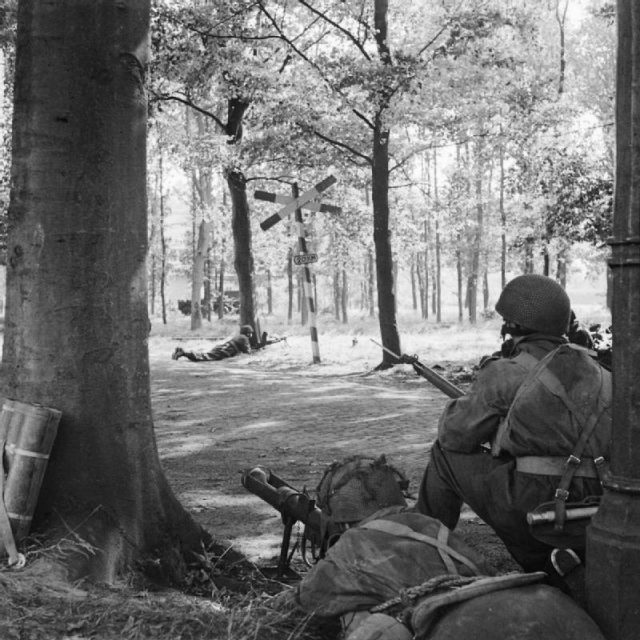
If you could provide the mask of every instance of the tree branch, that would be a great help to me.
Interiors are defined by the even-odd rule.
[[[298,2],[339,31],[343,33],[350,41],[352,41],[357,48],[363,55],[368,62],[372,59],[366,51],[363,46],[351,32],[340,25],[323,13],[313,7],[305,0],[298,0]]]
[[[151,90],[154,97],[154,101],[174,101],[183,104],[212,119],[220,128],[224,133],[226,130],[226,126],[218,116],[207,110],[193,103],[190,99],[173,94],[160,94]]]
[[[348,144],[344,143],[329,137],[314,129],[311,131],[314,135],[330,145],[348,152],[354,156],[359,158],[371,166],[373,160],[368,156],[356,150]]]

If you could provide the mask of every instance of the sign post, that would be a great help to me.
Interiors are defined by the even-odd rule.
[[[300,194],[297,183],[292,184],[292,196],[283,196],[263,191],[255,191],[254,198],[286,205],[280,211],[263,221],[259,226],[266,231],[284,217],[294,213],[298,236],[298,254],[293,257],[294,264],[302,266],[304,271],[303,286],[308,305],[313,358],[313,364],[320,363],[320,358],[316,317],[315,299],[313,293],[310,264],[317,261],[318,257],[316,253],[308,253],[302,211],[302,207],[311,211],[319,211],[333,213],[340,213],[342,208],[320,202],[321,193],[335,183],[336,179],[332,174],[312,188]]]
[[[301,208],[295,208],[295,220],[297,225],[298,237],[298,246],[299,256],[294,256],[294,262],[296,262],[295,258],[299,258],[303,269],[303,281],[304,293],[307,299],[309,315],[310,334],[312,347],[313,361],[314,364],[321,362],[319,348],[315,303],[311,278],[311,271],[308,265],[308,257],[304,226],[302,216]],[[295,200],[299,197],[299,191],[297,183],[292,184],[292,194]]]

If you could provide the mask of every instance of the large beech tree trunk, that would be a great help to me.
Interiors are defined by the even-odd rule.
[[[149,329],[146,277],[147,223],[146,214],[146,96],[144,87],[149,21],[149,0],[131,0],[124,5],[108,0],[23,0],[19,3],[13,144],[6,321],[2,369],[3,395],[22,401],[47,405],[62,410],[62,418],[40,496],[34,526],[52,535],[68,533],[68,526],[101,552],[67,558],[71,578],[82,576],[111,581],[123,567],[153,551],[166,559],[168,547],[194,548],[204,535],[172,494],[160,466],[151,417],[147,339]]]

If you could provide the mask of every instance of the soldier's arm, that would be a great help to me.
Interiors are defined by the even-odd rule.
[[[526,374],[526,369],[513,360],[501,358],[490,362],[481,369],[476,380],[467,394],[448,403],[440,419],[438,427],[438,438],[442,447],[449,450],[465,453],[470,453],[478,450],[482,444],[491,441],[495,434],[501,421],[506,415],[517,390]]]

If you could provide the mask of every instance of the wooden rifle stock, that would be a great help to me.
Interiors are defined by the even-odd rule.
[[[404,354],[400,356],[395,353],[376,341],[370,338],[370,340],[380,347],[385,351],[396,358],[399,362],[403,363],[412,364],[417,372],[449,397],[453,399],[460,397],[464,395],[464,391],[437,373],[432,369],[420,362],[417,356],[408,356]]]

